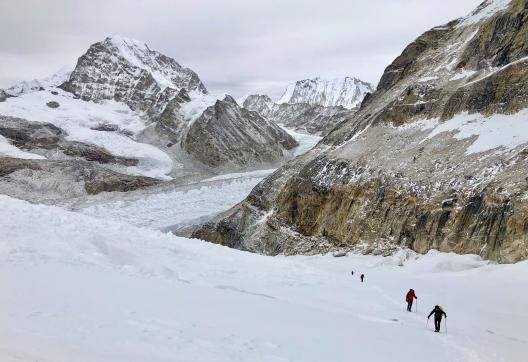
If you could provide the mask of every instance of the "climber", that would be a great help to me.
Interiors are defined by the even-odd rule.
[[[414,299],[418,299],[413,289],[410,289],[406,296],[407,308],[408,311],[411,312]]]
[[[360,278],[361,280],[362,283],[364,279],[364,274],[361,274]]]
[[[429,319],[431,315],[435,314],[434,315],[435,323],[435,332],[439,332],[442,319],[442,318],[444,315],[446,319],[447,317],[447,316],[442,307],[437,305],[436,305],[429,315],[428,318]]]

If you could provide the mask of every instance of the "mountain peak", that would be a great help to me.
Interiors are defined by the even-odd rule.
[[[112,99],[124,102],[132,108],[147,111],[157,108],[158,103],[177,94],[183,88],[189,93],[208,94],[207,90],[196,73],[191,69],[181,65],[174,59],[150,48],[147,44],[141,41],[120,36],[114,35],[90,46],[86,53],[80,57],[75,68],[68,81],[61,85],[62,88],[79,96],[83,99],[97,101],[107,99]]]
[[[289,85],[283,95],[278,102],[279,104],[286,103],[307,103],[311,105],[332,106],[342,106],[349,109],[358,107],[366,94],[374,90],[373,86],[354,77],[347,76],[342,78],[326,79],[318,77],[298,81]]]
[[[117,46],[125,45],[127,46],[141,48],[148,48],[147,44],[143,41],[119,35],[115,34],[117,35],[112,35],[104,39],[106,40],[103,41],[111,43]]]

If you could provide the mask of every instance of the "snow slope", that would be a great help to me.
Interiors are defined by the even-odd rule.
[[[474,11],[467,16],[463,18],[459,25],[460,26],[466,26],[477,23],[482,20],[487,18],[498,12],[506,9],[510,4],[512,0],[486,0]]]
[[[145,129],[147,125],[138,112],[133,111],[124,104],[110,100],[97,103],[75,99],[73,95],[57,88],[23,94],[18,97],[10,98],[0,104],[0,114],[10,116],[22,118],[35,122],[48,122],[68,132],[67,140],[78,141],[102,147],[114,155],[133,158],[140,160],[138,166],[128,167],[124,171],[133,175],[140,175],[168,179],[166,175],[179,166],[164,152],[154,146],[136,141],[132,138],[119,132],[100,131],[90,129],[105,124],[117,125],[120,130],[135,135]],[[54,100],[61,105],[57,108],[50,108],[45,104]],[[57,95],[51,94],[52,89]]]
[[[456,131],[455,139],[464,139],[476,136],[475,140],[468,148],[466,152],[468,154],[482,152],[499,148],[509,150],[513,149],[518,146],[528,143],[528,114],[528,110],[524,110],[514,115],[495,115],[492,117],[487,117],[480,115],[459,114],[450,120],[436,127],[428,137],[430,138],[442,132]]]
[[[66,66],[59,70],[51,76],[41,79],[36,79],[28,81],[23,81],[13,85],[7,89],[7,93],[12,95],[17,96],[27,93],[38,91],[43,88],[56,87],[68,80],[70,76],[72,71],[72,67]]]
[[[0,195],[3,216],[0,220],[0,274],[2,278],[0,297],[0,360],[8,362],[19,361],[150,361],[397,361],[438,361],[524,361],[528,344],[526,329],[528,293],[525,288],[528,262],[511,265],[490,265],[473,256],[431,253],[416,260],[413,254],[403,252],[395,257],[351,256],[336,259],[330,256],[296,257],[264,257],[103,219],[96,219],[54,207],[35,205]],[[448,333],[435,334],[425,329],[427,313],[434,304],[443,304],[448,314]],[[406,313],[403,300],[405,293],[412,286],[419,297],[418,313]],[[365,283],[359,283],[358,273],[366,273]],[[405,267],[396,266],[404,260]]]

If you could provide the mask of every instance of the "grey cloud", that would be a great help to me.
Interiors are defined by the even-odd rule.
[[[251,93],[268,93],[278,98],[286,83],[302,78],[317,76],[331,77],[351,75],[376,83],[385,67],[416,37],[430,28],[466,14],[478,5],[481,0],[324,0],[223,0],[175,0],[139,0],[135,1],[115,0],[74,1],[70,0],[34,0],[8,1],[0,2],[0,87],[6,87],[16,81],[46,76],[66,64],[74,65],[76,60],[90,45],[114,33],[143,40],[153,48],[163,52],[195,70],[213,92],[230,93],[238,97]]]

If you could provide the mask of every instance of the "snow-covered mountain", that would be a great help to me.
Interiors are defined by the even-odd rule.
[[[375,90],[372,85],[356,78],[347,76],[347,77],[328,80],[317,77],[312,79],[307,79],[298,81],[289,85],[280,99],[277,103],[281,104],[286,103],[292,104],[299,103],[306,103],[312,105],[317,105],[326,107],[335,106],[341,106],[348,109],[352,109],[358,107],[367,93],[371,93]]]
[[[524,40],[528,35],[526,0],[487,0],[468,16],[429,30],[409,45],[386,69],[375,92],[364,100],[359,110],[329,133],[312,151],[284,166],[254,188],[247,200],[195,232],[195,237],[265,254],[316,253],[342,249],[388,254],[402,246],[424,253],[431,249],[477,254],[500,262],[512,262],[528,259],[528,232],[526,217],[528,213],[527,155],[528,143],[528,43]]]
[[[317,135],[325,135],[331,131],[336,125],[352,115],[356,111],[347,109],[341,106],[328,106],[314,105],[306,103],[274,103],[268,95],[250,95],[245,100],[243,104],[244,108],[254,111],[274,122],[288,128],[294,129],[297,131]]]
[[[155,184],[156,180],[146,181],[145,177],[167,180],[192,175],[196,177],[234,170],[269,167],[292,157],[297,143],[287,132],[272,122],[242,108],[231,97],[210,95],[196,73],[139,41],[114,36],[92,45],[79,59],[73,72],[63,71],[47,79],[21,83],[10,88],[0,105],[0,155],[22,155],[33,160],[21,162],[18,168],[5,164],[9,169],[0,180],[0,190],[12,195],[33,200],[46,199],[46,195],[78,197],[84,192],[94,193],[109,189],[104,187],[82,190],[83,174],[95,175],[98,171],[74,172],[70,176],[71,167],[59,167],[61,161],[72,165],[78,161],[79,171],[91,163],[90,170],[110,170],[117,175],[123,174],[123,181],[137,186]],[[57,130],[52,142],[32,142],[33,138],[53,127]],[[30,187],[28,178],[41,179],[39,187]],[[73,180],[75,187],[64,189],[63,180]],[[144,177],[136,182],[125,181],[131,177]],[[23,148],[23,152],[15,152],[16,147]],[[24,142],[18,142],[23,135]]]
[[[271,120],[286,127],[302,132],[319,135],[326,135],[337,125],[353,115],[367,94],[374,91],[373,86],[356,78],[348,77],[330,80],[325,80],[318,77],[313,79],[301,80],[289,85],[280,100],[275,103],[269,96],[256,94],[248,96],[243,103],[244,108],[254,111]]]
[[[126,103],[132,110],[151,111],[159,111],[165,103],[182,89],[200,94],[207,94],[207,90],[195,72],[188,68],[181,65],[172,58],[151,49],[143,42],[118,36],[113,36],[92,45],[85,54],[80,57],[74,70],[68,80],[60,87],[87,101],[113,100]]]
[[[254,94],[246,97],[243,103],[243,107],[249,110],[254,111],[264,116],[269,117],[272,115],[277,106],[277,105],[268,95]]]
[[[294,104],[285,103],[281,104],[275,103],[267,96],[257,95],[249,95],[243,103],[244,108],[257,112],[268,119],[287,128],[295,129],[297,131],[317,135],[326,135],[339,123],[348,117],[352,116],[355,111],[346,109],[340,106],[336,107],[326,107],[318,105],[312,105],[305,103],[292,103]]]

